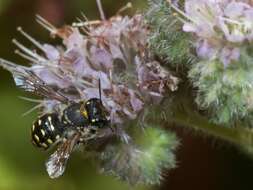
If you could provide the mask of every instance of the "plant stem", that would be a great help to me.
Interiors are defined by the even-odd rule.
[[[176,112],[174,112],[173,118],[170,118],[176,123],[198,131],[203,132],[205,133],[232,143],[236,145],[238,145],[249,153],[253,155],[253,130],[243,127],[239,127],[231,128],[218,125],[210,123],[207,118],[206,118],[195,112],[190,112],[186,110],[185,112],[180,111]]]
[[[200,114],[196,109],[198,109],[194,105],[191,96],[183,91],[180,91],[176,93],[174,97],[168,97],[159,105],[154,105],[154,108],[148,109],[153,111],[148,112],[145,118],[147,118],[149,123],[153,122],[156,124],[160,124],[165,122],[168,124],[174,123],[177,126],[182,126],[196,131],[208,135],[224,140],[233,144],[239,147],[248,153],[253,157],[253,129],[248,128],[243,126],[238,126],[234,127],[224,126],[212,123],[211,123],[207,117]]]

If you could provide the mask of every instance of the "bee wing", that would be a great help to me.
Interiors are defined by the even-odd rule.
[[[51,179],[52,178],[56,178],[60,176],[64,173],[67,164],[68,158],[69,160],[70,155],[78,141],[80,137],[80,134],[74,134],[74,135],[65,141],[61,144],[59,146],[56,151],[52,154],[46,162],[46,169]]]
[[[18,87],[24,90],[46,98],[58,100],[59,101],[65,103],[71,102],[68,98],[61,93],[55,90],[48,85],[40,78],[28,67],[17,65],[11,62],[1,59],[0,60],[0,66],[12,73],[15,82]]]

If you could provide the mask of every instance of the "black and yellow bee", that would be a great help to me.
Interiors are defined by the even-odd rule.
[[[105,109],[100,99],[96,98],[92,98],[85,102],[72,103],[66,108],[64,110],[62,114],[54,113],[47,113],[38,118],[33,124],[31,131],[32,141],[34,145],[40,148],[48,149],[53,144],[61,138],[63,137],[64,133],[68,130],[75,130],[81,132],[89,130],[91,136],[96,130],[104,127],[108,126],[108,121],[105,113]]]
[[[98,136],[96,132],[100,129],[107,128],[109,125],[109,121],[107,118],[106,110],[102,103],[100,81],[99,79],[99,98],[92,98],[86,101],[76,102],[69,99],[61,93],[54,90],[54,89],[47,85],[36,75],[31,71],[25,70],[21,72],[17,72],[14,78],[17,86],[25,90],[47,98],[56,100],[68,106],[60,113],[56,112],[52,113],[47,113],[36,119],[31,128],[31,135],[33,144],[37,147],[45,149],[45,150],[49,148],[53,145],[57,144],[57,149],[50,157],[46,164],[48,173],[51,178],[56,178],[63,174],[68,159],[72,151],[77,144],[85,143],[89,140],[94,139]]]

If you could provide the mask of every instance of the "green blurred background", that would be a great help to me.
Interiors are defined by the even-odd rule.
[[[75,153],[72,155],[64,176],[55,180],[50,179],[47,174],[45,168],[44,163],[48,156],[48,152],[41,152],[33,147],[30,142],[30,128],[32,121],[37,117],[35,112],[25,117],[20,116],[34,105],[18,98],[18,96],[26,96],[26,94],[16,88],[10,74],[0,68],[0,160],[0,190],[11,189],[24,189],[29,190],[35,188],[39,190],[49,189],[56,190],[76,190],[89,189],[98,190],[103,189],[118,190],[131,189],[128,185],[111,177],[100,175],[98,174],[94,165],[88,160],[83,159],[81,154]],[[175,189],[179,190],[190,189],[198,190],[237,189],[253,189],[252,173],[253,171],[253,160],[238,150],[234,147],[218,140],[214,139],[190,132],[183,128],[172,126],[167,126],[175,131],[182,140],[180,148],[177,152],[178,162],[179,167],[172,171],[164,171],[164,180],[161,186],[152,187],[138,187],[135,189]],[[15,47],[11,42],[11,38],[17,38],[25,44],[28,42],[16,31],[17,26],[21,26],[34,37],[42,42],[46,42],[57,43],[49,38],[47,31],[35,23],[35,14],[39,14],[57,26],[73,22],[83,11],[89,19],[95,19],[99,17],[95,1],[75,0],[0,0],[0,57],[19,63],[26,63],[14,53]],[[112,15],[121,7],[128,2],[125,0],[102,0],[105,12],[108,17]],[[146,0],[133,0],[134,9],[129,12],[133,13],[135,9],[143,10],[146,5]]]

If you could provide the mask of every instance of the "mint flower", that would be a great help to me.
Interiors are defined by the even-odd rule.
[[[213,0],[201,1],[187,0],[183,1],[177,0],[149,0],[149,7],[146,13],[146,19],[150,26],[150,31],[149,44],[152,50],[169,68],[173,68],[175,72],[181,75],[183,80],[177,93],[174,99],[166,99],[164,102],[164,119],[194,131],[199,131],[208,135],[215,136],[235,145],[244,150],[252,156],[252,112],[253,108],[252,99],[253,90],[252,85],[252,75],[253,71],[252,62],[252,42],[251,35],[252,31],[250,15],[253,4],[252,0]]]
[[[238,61],[240,54],[240,49],[237,47],[246,41],[251,42],[252,40],[253,28],[253,24],[252,20],[253,16],[253,8],[247,1],[243,2],[231,1],[216,1],[210,0],[206,1],[202,0],[199,1],[195,0],[185,0],[185,12],[183,12],[176,7],[172,4],[174,8],[183,18],[184,25],[183,26],[183,31],[188,32],[195,34],[197,39],[196,46],[197,53],[201,58],[212,59],[218,58],[224,65],[224,66],[228,66],[232,61]]]
[[[37,22],[49,31],[51,36],[61,38],[63,45],[57,46],[40,43],[19,27],[18,31],[35,45],[37,49],[29,49],[16,40],[12,41],[18,48],[17,53],[28,61],[29,66],[22,66],[4,60],[0,60],[0,65],[11,72],[17,86],[27,91],[37,92],[33,84],[37,82],[36,77],[42,81],[43,85],[47,86],[73,102],[85,101],[91,98],[99,98],[98,88],[100,79],[102,101],[108,113],[111,127],[115,130],[101,131],[100,135],[104,138],[101,142],[95,142],[91,149],[103,145],[103,149],[97,152],[96,157],[103,163],[106,154],[109,158],[115,154],[121,157],[127,154],[130,160],[108,160],[101,166],[102,170],[108,173],[105,169],[112,170],[114,175],[133,184],[142,183],[156,184],[160,182],[162,169],[175,167],[175,157],[173,152],[178,143],[174,135],[166,135],[164,131],[148,126],[145,116],[151,106],[160,102],[168,92],[177,90],[179,79],[173,75],[159,63],[149,51],[147,46],[148,28],[144,23],[142,14],[131,17],[118,15],[107,20],[84,21],[60,28],[56,28],[42,17],[37,16]],[[41,113],[57,112],[60,114],[67,105],[57,100],[59,99],[43,88],[38,95],[43,95],[42,100],[38,100],[39,104],[34,108],[40,108]],[[142,138],[146,143],[146,138],[152,140],[146,147],[138,146],[132,132],[142,127],[147,127],[138,133],[137,139]],[[119,165],[129,168],[123,173],[116,169]],[[147,130],[149,136],[143,137],[143,131]],[[49,174],[52,166],[47,163]],[[139,177],[130,180],[132,174]],[[54,159],[57,154],[53,154],[50,159]],[[63,167],[57,177],[63,173]],[[127,147],[123,151],[119,147]],[[152,163],[152,168],[148,169],[150,163]],[[127,167],[130,165],[135,167]]]
[[[184,11],[170,2],[171,8],[176,12],[177,18],[182,24],[182,31],[191,34],[191,39],[192,43],[196,49],[196,53],[199,59],[199,61],[191,65],[191,68],[188,74],[198,92],[196,97],[196,101],[200,109],[209,110],[210,116],[213,122],[232,126],[238,124],[238,122],[246,123],[245,126],[252,127],[250,122],[252,115],[252,104],[250,103],[252,90],[251,80],[252,76],[252,66],[251,68],[252,58],[251,53],[252,49],[253,21],[253,6],[251,1],[240,1],[228,0],[224,1],[216,0],[199,1],[195,0],[186,0],[184,6]]]

